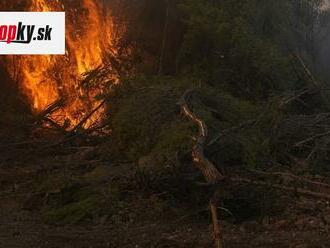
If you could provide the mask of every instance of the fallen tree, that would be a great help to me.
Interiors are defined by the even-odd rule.
[[[267,187],[286,192],[290,192],[301,196],[326,200],[330,200],[330,184],[313,180],[295,175],[289,172],[267,172],[255,170],[250,170],[246,173],[242,171],[225,175],[205,156],[205,149],[211,145],[217,143],[220,139],[225,137],[228,133],[236,132],[245,128],[257,125],[259,120],[250,120],[236,126],[223,131],[208,143],[207,142],[209,132],[206,123],[198,116],[197,116],[189,105],[194,90],[187,90],[180,99],[179,104],[181,109],[181,113],[198,127],[198,135],[194,138],[195,142],[191,154],[193,163],[205,178],[207,187],[211,185],[214,190],[213,194],[210,200],[210,210],[212,218],[215,247],[219,248],[224,247],[221,226],[218,219],[218,204],[225,186],[230,187],[236,184],[251,185],[258,187]],[[305,122],[299,121],[298,125],[309,126],[310,133],[304,132],[302,136],[309,135],[313,137],[298,143],[302,145],[315,139],[327,136],[329,132],[319,135],[315,135],[314,132],[318,132],[320,129],[328,129],[327,125],[316,126],[315,123],[320,124],[325,121],[328,123],[329,114],[321,114],[323,115],[304,116]],[[283,129],[283,125],[292,124],[294,118],[282,118],[276,126],[277,133],[280,137],[274,140],[277,142],[284,138],[280,131],[283,130],[295,132],[300,131],[295,122],[294,128],[290,129]],[[277,183],[276,178],[285,178],[291,179],[282,181]],[[292,147],[298,146],[291,139]]]

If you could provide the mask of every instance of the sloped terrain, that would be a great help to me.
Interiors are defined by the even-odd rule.
[[[213,247],[209,211],[207,205],[213,187],[203,185],[203,179],[191,163],[190,150],[192,145],[191,138],[196,130],[180,113],[177,103],[185,85],[172,89],[161,84],[149,88],[143,84],[137,88],[125,89],[125,98],[120,93],[111,100],[117,103],[112,110],[113,136],[108,137],[78,136],[64,139],[62,134],[54,134],[42,128],[32,132],[28,127],[29,142],[5,142],[6,149],[1,149],[0,178],[0,247],[69,247],[209,247]],[[301,194],[294,190],[275,189],[274,185],[285,182],[298,189],[305,187],[299,180],[303,178],[328,185],[327,173],[323,171],[321,175],[297,162],[296,166],[273,166],[269,172],[280,171],[283,175],[267,177],[253,173],[252,180],[266,180],[263,185],[235,182],[222,185],[224,191],[219,211],[224,240],[227,247],[327,247],[329,242],[330,214],[329,199]],[[217,96],[201,91],[192,100],[193,108],[211,124],[211,135],[216,138],[219,128],[229,130],[233,119],[243,122],[250,118],[246,115],[239,116],[240,111],[250,110],[252,119],[258,109],[245,102],[239,103],[229,96]],[[244,156],[246,150],[250,153],[250,143],[244,139],[255,132],[249,128],[247,134],[237,132],[237,139],[244,141],[236,153],[227,153],[227,158],[222,156],[235,145],[227,141],[220,144],[220,154],[211,152],[214,148],[207,153],[217,165],[222,165],[227,176],[245,178],[253,171],[247,167],[261,155],[253,153],[256,157]],[[154,131],[149,134],[150,140],[142,146],[145,136],[131,135],[132,127],[141,122],[140,132]],[[121,126],[126,115],[131,115],[149,100],[144,113],[137,113],[126,126]],[[320,185],[312,185],[312,191],[327,193]],[[215,111],[218,103],[226,106],[221,112]],[[289,177],[291,172],[300,172],[298,179]],[[123,146],[134,136],[128,150]],[[150,90],[154,98],[146,98]],[[148,111],[154,113],[151,118]]]
[[[165,171],[146,190],[144,187],[147,180],[140,180],[141,176],[132,170],[132,165],[121,165],[103,161],[94,161],[92,151],[87,155],[80,152],[73,154],[37,157],[25,156],[15,161],[2,162],[0,170],[1,177],[0,208],[0,247],[42,247],[150,247],[212,247],[208,211],[204,203],[206,193],[190,181],[183,181],[183,175],[196,175],[194,170],[183,168],[181,174],[175,175],[173,170]],[[237,186],[228,190],[224,205],[228,210],[221,211],[222,225],[226,247],[328,247],[329,242],[330,214],[329,202],[302,197],[291,193],[262,188]]]

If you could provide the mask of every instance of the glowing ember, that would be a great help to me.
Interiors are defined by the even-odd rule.
[[[84,116],[93,111],[101,103],[94,98],[102,92],[102,86],[94,88],[88,92],[80,86],[81,79],[83,74],[103,64],[104,53],[110,50],[114,52],[113,22],[108,9],[104,11],[105,6],[101,5],[100,1],[96,0],[83,0],[76,3],[78,4],[71,3],[69,10],[66,10],[66,47],[67,51],[65,56],[29,56],[11,57],[11,64],[9,71],[13,78],[17,79],[23,92],[27,97],[30,102],[33,112],[38,113],[45,109],[53,103],[61,99],[65,99],[65,106],[52,114],[51,118],[61,125],[65,124],[69,127],[75,126]],[[64,11],[65,7],[60,1],[38,0],[32,0],[29,9],[31,11]],[[86,128],[91,125],[101,117],[105,109],[101,107],[85,125]]]

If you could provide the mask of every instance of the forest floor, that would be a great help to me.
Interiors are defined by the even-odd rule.
[[[196,172],[188,164],[176,169],[171,168],[156,175],[143,171],[136,171],[131,163],[113,163],[99,159],[97,149],[92,146],[74,146],[45,150],[39,150],[32,147],[24,147],[19,149],[1,148],[0,173],[0,247],[9,248],[51,248],[152,247],[212,247],[210,219],[207,207],[207,193],[187,179]],[[221,211],[223,233],[226,247],[301,247],[330,247],[330,204],[326,201],[302,197],[286,192],[277,192],[271,189],[236,186],[229,190],[224,205],[227,210]]]

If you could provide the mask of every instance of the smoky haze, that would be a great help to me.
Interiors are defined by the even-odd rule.
[[[329,81],[330,75],[330,69],[329,71],[330,63],[330,0],[324,0],[322,4],[321,4],[319,16],[316,21],[315,36],[314,40],[315,54],[314,66],[318,72],[325,76],[326,80]]]
[[[328,0],[323,0],[323,3],[322,1],[320,9],[323,11],[329,10],[330,8],[330,1]]]

